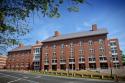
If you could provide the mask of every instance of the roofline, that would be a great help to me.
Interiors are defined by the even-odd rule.
[[[55,41],[65,40],[72,39],[80,38],[84,37],[82,38],[87,37],[95,36],[99,35],[108,34],[108,33],[109,32],[105,33],[93,35],[84,36],[71,38],[62,39],[56,40],[46,41],[42,41],[42,43],[54,42]]]
[[[12,50],[7,52],[16,52],[21,51],[30,50],[32,49],[26,49],[22,50]]]

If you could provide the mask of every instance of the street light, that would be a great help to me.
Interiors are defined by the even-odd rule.
[[[109,56],[110,64],[110,71],[111,77],[113,80],[113,77],[112,72],[113,74],[112,69],[112,54],[110,50],[109,52],[110,58]]]

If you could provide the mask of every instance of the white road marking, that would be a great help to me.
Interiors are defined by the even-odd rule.
[[[41,78],[41,76],[36,76],[38,77],[34,77],[37,78]]]
[[[23,80],[28,81],[32,83],[40,83],[35,81],[34,81],[22,78],[21,78],[14,76],[6,74],[0,73],[0,74],[10,77],[17,78]]]
[[[27,78],[29,77],[22,77],[26,79]]]
[[[19,79],[7,82],[7,83],[11,83],[21,80],[21,78],[19,78]]]

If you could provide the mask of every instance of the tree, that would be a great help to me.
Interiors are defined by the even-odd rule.
[[[7,47],[10,46],[16,45],[19,44],[20,38],[18,38],[25,35],[30,31],[27,24],[24,24],[27,22],[25,22],[27,17],[29,17],[29,14],[34,11],[38,11],[42,13],[40,14],[44,17],[46,16],[51,18],[54,17],[60,17],[59,8],[61,6],[66,2],[70,3],[70,6],[67,8],[69,12],[78,12],[79,10],[79,4],[81,4],[85,2],[85,0],[0,0],[0,50],[6,50]],[[1,51],[0,52],[1,54]]]
[[[122,62],[125,67],[125,54],[122,54]]]

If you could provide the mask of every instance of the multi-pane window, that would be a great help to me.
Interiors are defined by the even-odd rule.
[[[57,59],[52,59],[52,63],[57,63]]]
[[[35,53],[40,53],[40,48],[35,48],[34,54]]]
[[[85,60],[86,59],[82,56],[79,56],[79,62],[84,62]]]
[[[118,63],[114,63],[113,66],[114,64],[114,68],[120,68],[120,64]]]
[[[75,59],[74,58],[70,58],[69,61],[70,62],[75,62]]]
[[[73,42],[71,42],[70,45],[71,49],[73,46]]]
[[[49,62],[49,57],[47,56],[45,56],[45,64],[48,64]]]
[[[61,49],[62,49],[66,46],[64,44],[61,44]]]
[[[48,52],[48,46],[45,46],[45,52]]]
[[[108,69],[108,64],[106,63],[100,63],[100,68],[103,69]]]
[[[74,49],[72,48],[70,48],[70,58],[74,58]]]
[[[110,42],[110,46],[116,46],[117,45],[115,41],[113,42],[114,41]]]
[[[60,63],[65,63],[66,61],[64,54],[63,56],[60,56]]]
[[[117,53],[117,49],[118,48],[114,47],[112,48],[111,49],[112,54],[113,53]]]
[[[95,70],[96,68],[96,63],[90,63],[89,65],[90,69],[94,70],[93,69]]]
[[[104,52],[104,47],[102,46],[99,47],[100,52]]]
[[[34,60],[40,60],[40,47],[36,47],[38,48],[35,48],[34,53]]]
[[[79,51],[79,55],[83,55],[83,48],[80,48]]]
[[[94,49],[92,48],[89,49],[90,53],[94,53]]]
[[[118,56],[116,55],[117,56],[112,56],[112,60],[114,61],[118,61]]]
[[[56,52],[53,52],[52,58],[55,59],[56,57]]]
[[[104,61],[107,60],[106,56],[102,55],[99,55],[99,57],[100,61]]]
[[[79,43],[79,46],[82,46],[83,44],[83,42],[81,40]]]
[[[99,39],[99,44],[101,45],[105,44],[104,43],[103,39]]]
[[[95,61],[96,60],[94,55],[90,55],[92,56],[89,56],[89,61]]]
[[[89,40],[88,43],[88,45],[93,45],[93,41],[91,40]]]
[[[54,43],[52,46],[52,49],[56,49],[56,45]]]
[[[60,63],[65,63],[66,61],[64,54],[64,52],[65,51],[61,50],[60,59]]]
[[[52,63],[57,63],[57,61],[56,52],[53,52],[52,59]]]

